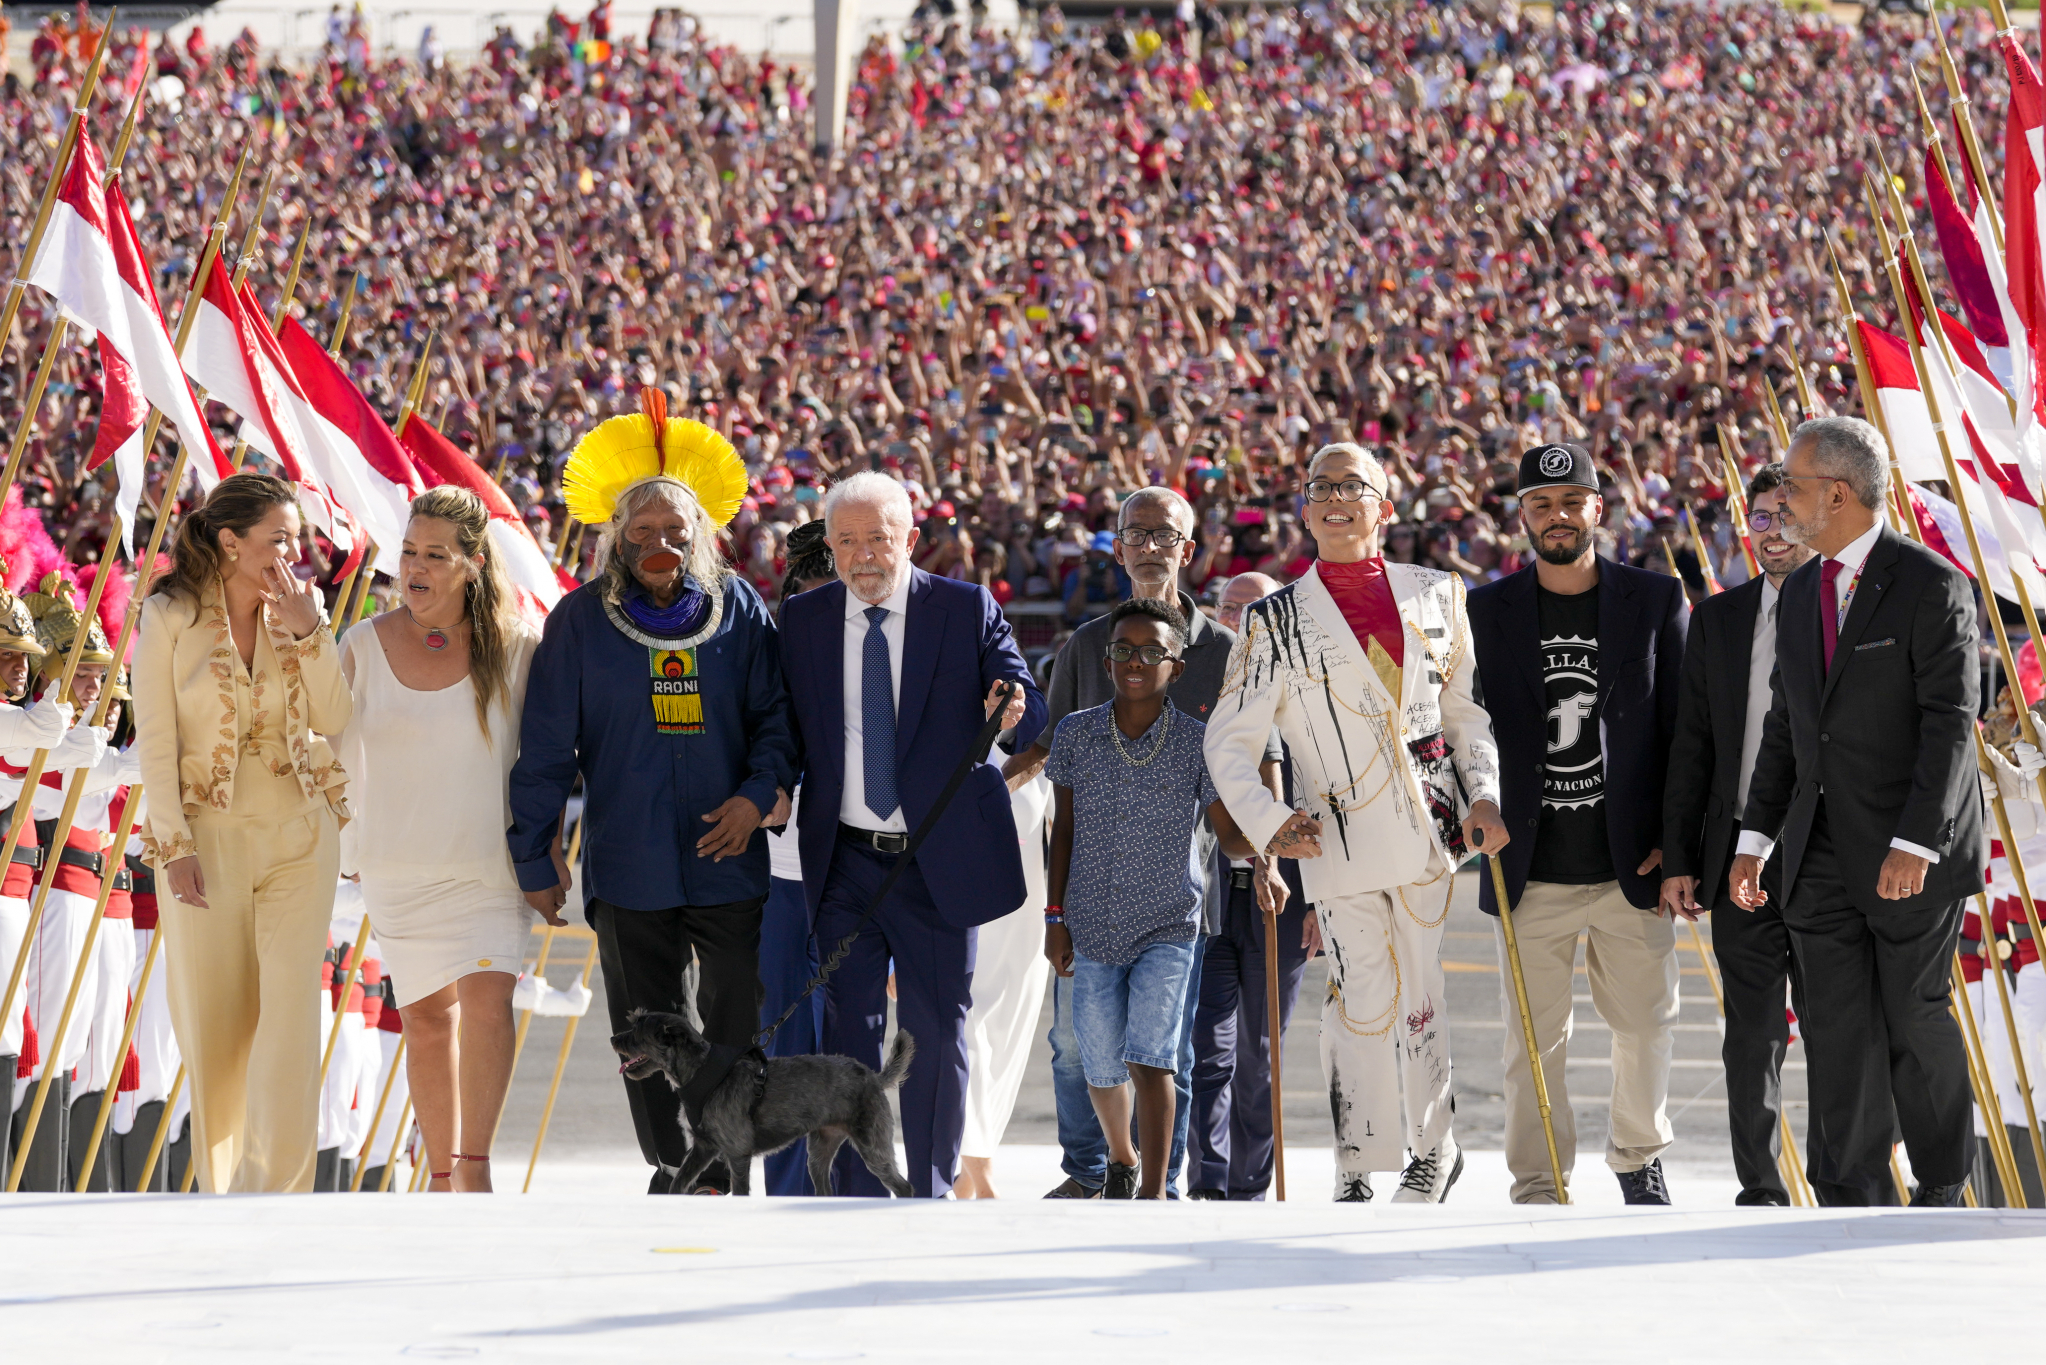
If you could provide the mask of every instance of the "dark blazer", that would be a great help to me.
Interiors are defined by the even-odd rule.
[[[997,680],[1018,681],[1025,688],[1026,710],[1012,741],[1019,750],[1035,741],[1048,712],[999,607],[982,587],[913,570],[906,615],[896,731],[898,786],[904,820],[914,832],[983,725],[986,696]],[[845,733],[843,639],[846,587],[836,581],[786,600],[781,618],[783,667],[804,748],[798,835],[808,905],[814,918],[831,864],[843,794]],[[981,760],[973,770],[915,859],[940,917],[961,928],[988,922],[1018,908],[1026,893],[1010,798],[999,767]]]
[[[1749,681],[1754,635],[1766,580],[1759,576],[1735,588],[1704,599],[1693,611],[1684,660],[1675,733],[1671,744],[1663,803],[1663,877],[1688,876],[1699,879],[1697,899],[1709,908],[1725,897],[1727,876],[1739,828],[1739,769],[1749,703]]]
[[[1940,906],[1981,891],[1983,883],[1982,811],[1971,732],[1979,707],[1977,608],[1969,579],[1942,557],[1883,528],[1870,551],[1838,640],[1831,671],[1825,670],[1819,613],[1820,559],[1804,564],[1785,581],[1779,611],[1774,694],[1741,825],[1785,841],[1783,895],[1791,897],[1822,791],[1829,835],[1850,895],[1863,914],[1876,915]],[[1894,902],[1876,896],[1876,879],[1894,837],[1938,852],[1919,896]]]
[[[1659,899],[1661,871],[1638,876],[1636,870],[1663,838],[1662,804],[1668,753],[1675,727],[1688,609],[1681,580],[1599,559],[1599,684],[1605,769],[1605,813],[1613,865],[1626,900],[1638,909],[1650,909]],[[1477,660],[1479,698],[1489,714],[1499,749],[1503,820],[1512,839],[1501,859],[1509,896],[1517,902],[1528,878],[1539,820],[1543,770],[1550,728],[1540,652],[1535,566],[1470,591],[1468,609]],[[1480,880],[1481,909],[1497,914],[1490,877]]]
[[[545,889],[557,880],[548,851],[578,772],[583,777],[586,802],[582,858],[587,896],[632,911],[722,905],[765,897],[768,887],[766,831],[757,829],[744,853],[718,861],[695,852],[708,815],[735,794],[747,796],[766,815],[776,803],[776,789],[794,790],[798,744],[784,691],[774,622],[753,587],[735,575],[724,584],[722,619],[716,633],[693,650],[702,706],[702,734],[661,735],[652,711],[650,650],[611,624],[596,583],[567,594],[550,613],[532,662],[521,721],[519,755],[510,777],[509,851],[523,890]]]

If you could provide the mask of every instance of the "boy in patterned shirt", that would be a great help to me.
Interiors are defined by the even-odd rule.
[[[1181,671],[1187,625],[1173,606],[1137,598],[1114,608],[1105,662],[1115,686],[1110,704],[1070,714],[1057,728],[1045,771],[1055,790],[1045,952],[1058,974],[1073,978],[1073,1019],[1089,1092],[1111,1150],[1103,1198],[1163,1198],[1175,1108],[1173,1077],[1194,958],[1203,882],[1193,835],[1205,812],[1230,856],[1249,857],[1254,853],[1217,797],[1203,758],[1204,725],[1172,707],[1165,692]],[[1129,1084],[1136,1090],[1137,1144],[1131,1145]],[[1138,1149],[1146,1153],[1138,1189]]]

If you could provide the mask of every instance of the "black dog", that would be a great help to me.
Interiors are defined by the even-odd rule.
[[[897,1197],[910,1198],[914,1191],[894,1161],[895,1124],[885,1093],[903,1083],[914,1053],[913,1037],[899,1029],[883,1070],[877,1073],[851,1058],[838,1055],[806,1055],[762,1060],[757,1053],[737,1054],[713,1046],[680,1015],[639,1010],[629,1016],[627,1029],[611,1038],[625,1076],[640,1081],[662,1072],[683,1095],[683,1118],[692,1131],[693,1148],[673,1183],[673,1192],[684,1194],[712,1160],[723,1157],[732,1173],[732,1193],[750,1194],[750,1157],[776,1152],[807,1136],[809,1173],[814,1192],[831,1195],[830,1166],[841,1145],[849,1140],[866,1166]]]

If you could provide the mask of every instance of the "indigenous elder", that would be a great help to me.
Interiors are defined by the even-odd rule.
[[[1509,827],[1524,834],[1499,862],[1513,914],[1532,1023],[1551,1099],[1557,1154],[1567,1188],[1577,1141],[1566,1079],[1576,945],[1584,936],[1587,981],[1595,1008],[1611,1032],[1612,1093],[1606,1158],[1629,1204],[1669,1204],[1659,1156],[1674,1138],[1666,1106],[1679,982],[1673,919],[1660,915],[1664,777],[1675,733],[1688,612],[1681,580],[1599,558],[1593,538],[1604,509],[1590,455],[1580,446],[1553,443],[1524,452],[1518,476],[1521,516],[1537,558],[1533,565],[1471,593],[1470,613],[1480,683],[1500,746],[1503,806]],[[1515,1203],[1558,1202],[1515,995],[1502,991],[1507,1157]],[[1490,879],[1480,882],[1482,909],[1498,914]]]
[[[192,1155],[201,1191],[305,1192],[313,1188],[322,1035],[313,1003],[337,884],[345,774],[320,735],[339,734],[352,717],[352,702],[316,591],[292,573],[300,554],[301,519],[294,486],[271,476],[243,472],[223,479],[179,527],[171,567],[143,606],[134,669],[135,716],[142,777],[150,793],[147,841],[171,898],[160,903],[172,1021],[192,1086]]]
[[[1273,856],[1302,858],[1302,889],[1314,904],[1330,961],[1320,1038],[1336,1137],[1336,1199],[1355,1203],[1372,1198],[1371,1173],[1406,1165],[1395,1201],[1440,1202],[1462,1170],[1462,1156],[1451,1132],[1450,1071],[1439,947],[1456,865],[1475,844],[1494,852],[1508,842],[1497,811],[1498,773],[1489,719],[1474,699],[1470,635],[1461,580],[1451,573],[1381,560],[1378,529],[1389,511],[1385,474],[1374,457],[1353,444],[1318,450],[1309,467],[1307,519],[1320,559],[1300,581],[1244,609],[1244,634],[1207,734],[1206,753],[1217,790],[1251,844]],[[1265,786],[1258,767],[1275,723],[1294,762],[1296,811]]]
[[[1169,683],[1167,696],[1181,713],[1204,723],[1214,711],[1237,635],[1231,628],[1213,623],[1177,585],[1179,573],[1195,558],[1193,509],[1180,494],[1155,485],[1133,492],[1118,508],[1113,552],[1129,576],[1133,597],[1173,606],[1186,627],[1180,669]],[[1094,1198],[1104,1189],[1109,1149],[1090,1098],[1074,1027],[1071,978],[1055,980],[1050,1044],[1064,1179],[1047,1198]],[[1047,728],[1038,741],[1004,765],[1012,789],[1019,789],[1043,769],[1057,725],[1073,712],[1109,704],[1116,694],[1106,656],[1111,626],[1104,614],[1074,630],[1055,661],[1049,689]],[[1215,835],[1202,822],[1193,833],[1205,875],[1193,980],[1185,1002],[1188,1012],[1175,1072],[1174,1154],[1169,1163],[1168,1186],[1176,1179],[1187,1141],[1192,1104],[1193,1023],[1206,937],[1222,930],[1227,886],[1213,869]],[[1280,792],[1280,748],[1273,740],[1263,753],[1259,770],[1271,793]],[[1268,867],[1257,875],[1260,903],[1282,904],[1288,891]]]
[[[783,664],[806,752],[797,836],[814,931],[825,954],[854,929],[997,703],[1002,683],[1019,684],[1002,717],[1015,745],[1027,746],[1043,728],[1044,707],[1000,610],[981,585],[931,576],[909,563],[918,537],[902,485],[869,471],[836,484],[824,500],[824,516],[839,582],[795,596],[783,608]],[[966,1041],[976,926],[1015,911],[1027,894],[1010,800],[999,768],[978,760],[929,836],[827,985],[823,1049],[879,1067],[887,1008],[886,987],[893,956],[899,1026],[915,1038],[917,1054],[900,1096],[908,1179],[919,1197],[944,1196],[957,1177],[965,1113]],[[844,1192],[879,1195],[883,1188],[850,1153],[840,1152],[835,1184]]]
[[[597,935],[613,1026],[622,1030],[633,1009],[686,1013],[684,973],[694,957],[701,969],[696,1005],[709,1041],[744,1048],[758,1028],[757,953],[770,868],[762,821],[794,784],[796,748],[778,661],[776,627],[752,586],[729,573],[716,536],[737,510],[746,487],[743,467],[729,444],[698,422],[667,419],[664,396],[648,387],[639,413],[609,419],[578,443],[563,475],[571,516],[603,531],[599,577],[563,598],[551,613],[531,667],[510,791],[512,860],[528,904],[554,924],[569,888],[559,849],[561,816],[579,774],[585,798],[582,855],[587,918]],[[656,1169],[649,1190],[666,1191],[688,1152],[672,1088],[659,1078],[625,1085],[643,1155]]]
[[[386,959],[407,1038],[407,1077],[428,1156],[431,1190],[490,1191],[490,1151],[511,1073],[514,1037],[512,993],[522,965],[530,914],[505,847],[507,777],[518,752],[519,716],[537,637],[520,617],[510,580],[488,534],[489,512],[475,492],[445,484],[414,498],[401,547],[402,605],[350,630],[341,641],[343,667],[355,696],[355,716],[338,746],[353,778],[356,816],[342,841],[344,871],[358,875],[376,939]]]

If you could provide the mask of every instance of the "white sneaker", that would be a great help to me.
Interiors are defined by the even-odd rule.
[[[1419,1203],[1438,1204],[1444,1202],[1465,1167],[1463,1153],[1452,1137],[1446,1134],[1438,1146],[1427,1154],[1414,1157],[1403,1173],[1399,1188],[1391,1198],[1393,1203]]]
[[[1334,1202],[1371,1202],[1374,1196],[1370,1173],[1348,1174],[1337,1171]]]

